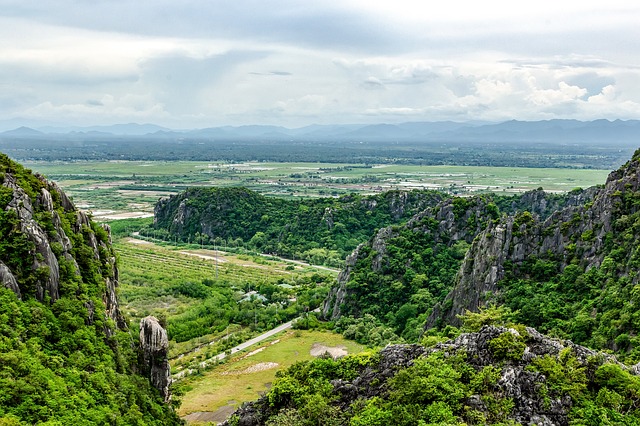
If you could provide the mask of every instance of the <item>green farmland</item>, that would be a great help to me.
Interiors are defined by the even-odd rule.
[[[50,163],[40,162],[25,163],[27,166],[59,183],[81,208],[93,211],[95,218],[103,220],[151,216],[156,200],[192,186],[243,186],[266,195],[282,197],[303,197],[336,196],[349,193],[373,193],[393,189],[435,189],[459,195],[493,192],[513,194],[541,187],[550,192],[566,192],[577,187],[584,188],[604,182],[609,171],[590,169],[453,166],[429,166],[385,164],[375,165],[320,163],[275,163],[249,162],[236,164],[220,162],[191,162],[89,161],[78,161],[69,163],[57,162]]]

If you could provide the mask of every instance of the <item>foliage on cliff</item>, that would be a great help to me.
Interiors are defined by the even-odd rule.
[[[415,216],[404,226],[395,226],[382,229],[372,239],[358,247],[347,260],[346,264],[324,305],[323,313],[326,318],[336,320],[337,330],[350,335],[353,324],[361,322],[366,315],[372,315],[383,327],[387,327],[410,343],[417,341],[423,331],[425,320],[437,303],[441,302],[454,286],[457,273],[468,249],[476,236],[490,224],[498,220],[501,214],[497,203],[502,204],[506,210],[519,206],[520,198],[487,195],[471,198],[453,197],[423,211]],[[363,334],[361,343],[379,344],[384,342],[375,342]]]
[[[81,212],[77,211],[70,201],[57,187],[0,154],[0,270],[0,424],[45,424],[49,425],[84,424],[161,425],[179,424],[179,419],[145,378],[137,374],[138,366],[137,340],[130,335],[116,300],[117,271],[107,229],[93,223]]]
[[[241,245],[266,253],[272,253],[291,258],[304,259],[316,264],[340,265],[343,259],[360,243],[367,240],[376,229],[396,223],[401,223],[426,207],[441,201],[443,194],[433,191],[391,191],[372,196],[350,195],[336,198],[303,199],[287,200],[264,196],[244,188],[192,188],[180,194],[161,201],[156,205],[154,231],[154,235],[170,239],[177,237],[185,241],[222,244]]]
[[[455,339],[429,347],[417,345],[391,345],[379,351],[337,359],[323,358],[298,364],[279,374],[269,392],[259,400],[243,407],[228,421],[228,425],[257,426],[295,426],[332,425],[369,426],[395,424],[401,426],[438,425],[487,425],[547,424],[561,425],[640,424],[640,379],[634,370],[618,363],[613,357],[566,342],[546,338],[533,329],[520,326],[513,328],[485,326],[476,332],[462,334]]]
[[[640,264],[640,150],[633,158],[619,169],[611,173],[604,186],[596,189],[592,197],[584,202],[560,209],[545,219],[528,212],[522,212],[490,226],[479,236],[470,249],[461,268],[455,288],[442,305],[440,314],[444,324],[454,322],[454,317],[468,309],[473,310],[490,301],[504,305],[516,312],[515,320],[539,329],[543,332],[595,348],[612,350],[628,362],[640,362],[640,341],[636,335],[640,325],[640,317],[637,312],[640,290],[638,271]]]
[[[636,307],[640,300],[640,287],[637,271],[640,266],[640,154],[636,153],[633,159],[610,175],[605,185],[583,191],[575,190],[562,199],[536,191],[511,199],[494,197],[483,204],[474,205],[474,199],[452,199],[416,216],[403,227],[391,228],[354,252],[325,303],[325,316],[335,319],[352,316],[361,321],[369,313],[409,341],[416,341],[427,313],[427,327],[443,328],[449,325],[459,325],[459,316],[467,310],[475,310],[488,303],[504,304],[515,312],[515,320],[549,334],[597,349],[610,349],[629,362],[640,362],[640,341],[637,336],[640,320]],[[453,238],[438,242],[437,226],[444,227]],[[452,209],[454,218],[465,217],[464,223],[446,220],[448,207]],[[417,277],[422,277],[422,286],[413,285]],[[415,313],[405,322],[405,312]],[[341,323],[354,321],[343,319],[337,323],[340,330]],[[470,210],[478,213],[467,216]]]

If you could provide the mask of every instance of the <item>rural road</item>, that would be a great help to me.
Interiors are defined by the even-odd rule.
[[[260,335],[249,340],[234,347],[230,350],[231,354],[238,352],[245,349],[270,337],[280,332],[288,329],[292,327],[293,320],[283,324]],[[222,353],[211,359],[224,359],[226,355],[225,353]]]
[[[292,324],[296,319],[282,324],[281,325],[253,338],[238,345],[230,349],[230,353],[233,354],[249,347],[292,327]],[[223,359],[227,356],[226,352],[223,352],[200,363],[200,367],[204,368]],[[188,374],[192,374],[195,370],[191,369],[185,369],[171,376],[173,380],[178,380]],[[319,312],[319,309],[314,310]]]

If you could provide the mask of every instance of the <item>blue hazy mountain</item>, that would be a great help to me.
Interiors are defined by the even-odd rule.
[[[297,128],[263,125],[225,126],[187,130],[174,130],[152,124],[140,124],[132,123],[107,126],[76,127],[50,126],[37,128],[21,127],[0,133],[2,139],[25,138],[44,139],[65,137],[69,139],[90,138],[134,137],[138,139],[186,140],[242,141],[259,143],[263,141],[278,142],[345,142],[400,143],[404,142],[419,143],[470,142],[499,143],[524,143],[528,142],[577,144],[582,143],[595,143],[608,140],[623,144],[637,144],[640,139],[640,120],[603,120],[585,121],[556,119],[543,121],[521,121],[513,120],[500,123],[456,122],[409,122],[401,123],[313,125]]]

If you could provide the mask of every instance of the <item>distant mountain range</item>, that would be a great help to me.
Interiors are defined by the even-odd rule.
[[[291,129],[286,127],[265,125],[225,126],[190,130],[174,130],[152,124],[119,124],[108,126],[74,127],[63,127],[45,126],[36,128],[22,127],[0,133],[0,139],[45,139],[56,138],[75,139],[131,138],[177,140],[252,141],[281,141],[370,142],[374,143],[431,142],[471,142],[475,141],[487,143],[517,142],[590,143],[614,140],[620,144],[640,145],[640,120],[604,120],[584,121],[559,119],[544,121],[510,121],[499,123],[420,122],[409,122],[397,124],[380,124],[314,125]]]

